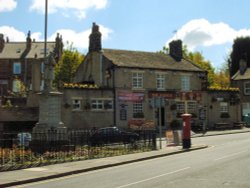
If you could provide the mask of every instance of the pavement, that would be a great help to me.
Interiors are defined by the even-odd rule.
[[[12,171],[0,172],[0,188],[5,187],[13,186],[45,180],[81,173],[105,168],[110,167],[117,166],[125,164],[134,163],[140,161],[152,159],[181,153],[184,152],[190,152],[196,150],[203,149],[209,147],[206,145],[193,145],[188,149],[183,149],[182,146],[176,146],[166,147],[166,142],[163,141],[162,148],[154,151],[139,153],[111,157],[94,159],[72,162],[57,164],[40,167],[30,168]],[[244,128],[242,129],[214,131],[210,131],[203,133],[192,133],[192,137],[212,136],[216,135],[229,134],[234,134],[239,133],[250,132],[250,128]]]

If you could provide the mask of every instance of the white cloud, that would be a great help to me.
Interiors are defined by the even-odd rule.
[[[24,32],[19,31],[13,27],[9,26],[1,26],[0,29],[0,33],[4,34],[5,39],[7,37],[8,37],[10,41],[25,41],[26,39],[26,34],[22,33]]]
[[[229,25],[222,22],[216,23],[211,23],[205,19],[195,19],[197,20],[192,20],[187,23],[180,28],[175,35],[175,36],[170,39],[167,43],[167,44],[171,41],[175,39],[180,39],[187,45],[190,50],[194,50],[198,47],[206,46],[221,45],[228,43],[233,43],[233,41],[236,37],[245,36],[249,36],[250,34],[250,29],[242,29],[238,30],[238,31],[230,27]]]
[[[106,7],[107,3],[108,0],[62,0],[55,0],[51,1],[48,1],[48,12],[50,13],[54,13],[59,11],[62,12],[63,15],[67,15],[71,13],[72,11],[73,15],[77,15],[77,17],[82,19],[86,17],[86,11],[91,8],[100,9],[102,9]],[[32,5],[31,3],[30,10],[32,11],[36,11],[42,13],[44,13],[45,9],[45,5],[44,1],[38,0],[32,0]]]
[[[85,30],[86,31],[77,32],[73,30],[69,29],[58,29],[50,38],[49,36],[48,40],[52,41],[56,40],[55,39],[58,32],[62,36],[64,44],[67,46],[67,43],[71,44],[72,42],[74,47],[78,49],[81,50],[87,49],[89,44],[89,36],[91,32],[91,29]],[[101,25],[99,25],[100,27],[100,31],[102,34],[102,40],[107,40],[112,32],[113,32],[112,30]]]
[[[0,12],[4,12],[11,11],[16,8],[17,4],[16,0],[0,0]]]
[[[58,32],[62,36],[65,46],[67,46],[67,43],[71,44],[72,43],[74,47],[80,50],[85,50],[88,48],[89,42],[89,36],[91,32],[91,28],[84,31],[78,32],[75,31],[70,29],[60,29],[55,32],[55,33],[48,37],[48,41],[55,41],[55,39]],[[19,31],[13,27],[9,26],[1,26],[0,29],[0,33],[4,34],[4,38],[8,37],[10,41],[26,41],[27,33],[25,33],[21,31]],[[100,29],[100,31],[102,34],[102,40],[107,40],[112,32],[114,32],[112,30],[102,25],[99,25]],[[37,41],[43,41],[42,34],[41,32],[36,32],[32,33],[31,31],[31,38],[36,40]]]

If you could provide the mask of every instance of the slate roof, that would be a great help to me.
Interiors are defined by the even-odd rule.
[[[112,63],[119,67],[137,68],[156,69],[178,70],[185,71],[203,72],[206,71],[202,69],[198,66],[187,60],[183,59],[179,62],[178,62],[173,58],[169,55],[163,54],[161,53],[151,52],[131,51],[125,50],[103,49],[103,55],[107,58],[112,61]]]
[[[242,75],[241,76],[240,71],[238,71],[232,76],[232,80],[236,80],[234,81],[241,80],[245,80],[250,79],[250,68],[247,68],[244,74]]]
[[[35,54],[37,54],[37,58],[40,59],[40,58],[44,58],[44,42],[35,42],[37,43],[32,43],[32,45],[31,49],[26,56],[27,59],[31,59],[35,57]],[[48,54],[54,50],[55,46],[55,42],[47,42],[47,44]]]
[[[35,57],[35,54],[37,54],[37,58],[44,58],[44,42],[32,42],[31,48],[29,52],[26,54],[25,55],[26,46],[26,42],[6,42],[2,52],[0,54],[0,59],[19,59],[23,57],[24,58],[31,59]],[[47,46],[49,52],[53,51],[55,46],[55,42],[49,42],[48,41]]]

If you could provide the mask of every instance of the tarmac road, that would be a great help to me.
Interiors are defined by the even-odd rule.
[[[232,134],[209,137],[199,137],[191,139],[193,144],[200,144],[205,143],[210,145],[211,147],[202,150],[198,150],[191,152],[186,152],[168,156],[117,166],[74,175],[25,185],[19,186],[20,187],[32,187],[36,188],[41,187],[60,187],[62,188],[67,187],[116,188],[123,188],[127,187],[131,188],[136,187],[150,188],[154,187],[165,188],[189,187],[196,188],[217,187],[215,188],[226,187],[230,188],[241,187],[246,188],[250,187],[250,182],[249,178],[250,170],[250,149],[249,145],[250,141],[250,133],[244,133],[240,134]]]

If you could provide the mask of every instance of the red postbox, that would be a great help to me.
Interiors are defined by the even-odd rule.
[[[183,145],[183,149],[189,149],[191,146],[191,116],[193,115],[189,114],[184,114],[182,115],[183,125],[183,133],[182,137]]]

